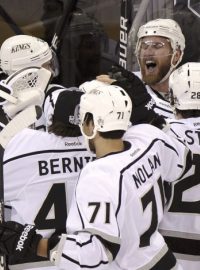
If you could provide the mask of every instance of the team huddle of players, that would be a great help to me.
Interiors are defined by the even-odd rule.
[[[33,104],[42,107],[42,116],[35,122],[34,127],[28,127],[17,133],[8,144],[5,150],[3,163],[4,177],[5,221],[0,224],[0,253],[6,256],[8,269],[34,269],[41,270],[54,269],[143,270],[154,270],[185,269],[196,270],[200,268],[200,180],[200,148],[199,144],[200,124],[200,64],[193,62],[186,63],[177,67],[181,62],[185,46],[185,39],[178,24],[173,19],[157,19],[140,26],[135,52],[140,68],[140,72],[129,72],[118,66],[114,67],[110,73],[97,76],[94,80],[84,83],[78,87],[66,88],[60,85],[50,83],[45,77],[50,75],[43,70],[49,70],[53,76],[55,70],[52,52],[47,43],[32,36],[20,35],[9,38],[2,45],[0,51],[1,68],[6,77],[0,82],[0,97],[2,113],[1,122],[2,130],[21,111]],[[27,74],[20,76],[21,69]]]

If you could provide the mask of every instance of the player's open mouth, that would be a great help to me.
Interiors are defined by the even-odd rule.
[[[146,60],[145,63],[145,65],[147,69],[149,72],[153,72],[155,69],[157,65],[155,61],[151,60]]]

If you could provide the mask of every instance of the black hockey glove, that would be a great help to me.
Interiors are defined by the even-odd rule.
[[[26,254],[30,253],[30,252],[36,255],[37,251],[38,244],[42,236],[38,234],[37,235],[35,230],[36,230],[34,225],[26,224],[27,225],[22,225],[19,223],[13,221],[9,221],[7,222],[3,222],[0,226],[0,253],[6,255],[13,255],[17,257],[17,256],[21,258],[26,256]]]
[[[112,67],[109,73],[108,73],[110,77],[116,80],[116,81],[111,84],[113,85],[117,85],[123,88],[129,95],[132,101],[132,107],[131,122],[133,125],[138,124],[147,123],[152,124],[162,129],[162,125],[166,123],[165,122],[164,117],[157,114],[154,110],[155,102],[149,93],[148,93],[145,85],[140,78],[133,73],[126,70],[122,67],[118,65]]]
[[[48,259],[51,260],[53,259],[51,258],[53,253],[56,249],[56,247],[60,240],[60,234],[57,234],[55,231],[55,233],[51,235],[51,236],[48,240],[47,253]]]

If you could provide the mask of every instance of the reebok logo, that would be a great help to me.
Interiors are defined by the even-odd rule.
[[[24,243],[27,238],[29,231],[35,226],[31,225],[27,225],[24,229],[17,244],[16,250],[22,251],[24,247]]]

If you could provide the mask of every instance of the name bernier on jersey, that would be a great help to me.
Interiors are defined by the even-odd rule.
[[[40,176],[49,175],[47,174],[52,174],[69,173],[78,172],[82,169],[85,164],[93,160],[94,159],[90,156],[84,156],[80,157],[70,157],[58,158],[46,160],[42,160],[38,161],[39,173]]]
[[[160,158],[159,157],[158,153],[152,156],[152,157],[147,159],[147,161],[145,165],[143,164],[139,167],[137,169],[133,175],[132,176],[135,183],[137,189],[151,177],[156,169],[161,166]]]

